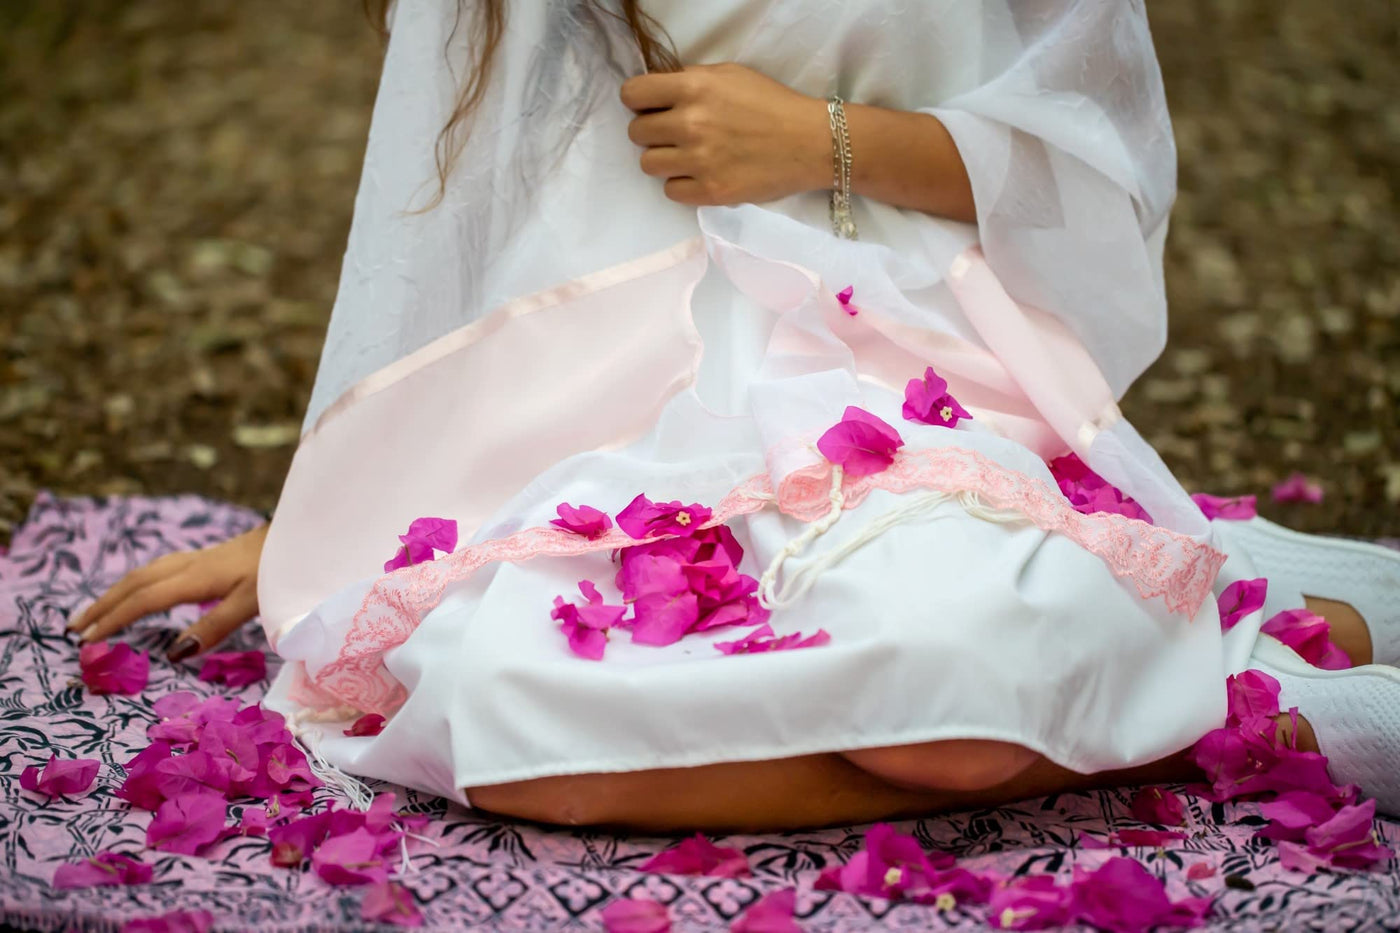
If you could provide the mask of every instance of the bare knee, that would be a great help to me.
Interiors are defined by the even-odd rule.
[[[1029,749],[1009,743],[985,740],[947,740],[934,742],[849,751],[844,756],[858,767],[897,786],[921,790],[976,791],[995,787],[1012,779],[1025,770],[1041,756]]]

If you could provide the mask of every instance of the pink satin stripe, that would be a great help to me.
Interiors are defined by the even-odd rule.
[[[668,400],[694,381],[701,345],[690,314],[690,297],[707,264],[699,240],[689,240],[663,251],[511,303],[365,380],[306,436],[296,452],[264,549],[258,584],[262,619],[270,640],[334,592],[379,573],[411,519],[423,515],[452,517],[465,539],[533,478],[576,453],[625,445],[651,430]]]
[[[694,257],[705,249],[703,238],[697,236],[660,251],[566,282],[554,287],[514,299],[475,321],[449,333],[371,374],[347,390],[323,411],[313,427],[303,435],[303,441],[357,402],[457,350],[486,338],[513,319],[567,302],[676,265]]]

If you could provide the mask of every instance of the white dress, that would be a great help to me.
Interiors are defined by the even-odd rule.
[[[1083,772],[1141,764],[1181,749],[1224,719],[1224,677],[1244,667],[1260,623],[1257,612],[1223,636],[1213,593],[1254,573],[1243,554],[1226,559],[1210,526],[1113,403],[1159,351],[1166,331],[1160,257],[1176,170],[1169,123],[1141,3],[846,0],[661,0],[643,5],[665,26],[686,64],[738,60],[804,93],[935,114],[953,134],[973,181],[980,222],[966,225],[858,199],[858,242],[833,237],[821,193],[735,208],[684,209],[639,171],[616,87],[642,66],[616,28],[588,21],[581,3],[514,4],[488,93],[440,207],[413,213],[433,192],[433,142],[451,104],[465,51],[453,35],[454,1],[397,6],[342,279],[304,435],[267,540],[259,581],[264,626],[286,663],[267,702],[291,716],[327,722],[317,750],[337,768],[466,800],[462,788],[548,775],[683,766],[956,738],[1005,739]],[[616,548],[635,543],[617,528],[595,542],[549,525],[563,501],[616,514],[637,495],[707,505],[743,546],[741,572],[773,578],[773,631],[830,634],[824,646],[735,656],[716,649],[754,626],[714,628],[657,648],[612,631],[601,661],[574,655],[551,610],[589,579],[616,605]],[[887,471],[843,479],[813,444],[854,405],[896,426],[904,442]],[[1071,451],[1141,503],[1156,523],[1075,511],[1056,487],[1044,461]],[[902,419],[903,385],[932,364],[973,417],[951,429]],[[462,538],[453,554],[385,575],[382,567],[415,517],[454,518]],[[343,737],[344,724],[367,711],[388,717],[380,735]],[[854,315],[835,296],[849,285]]]

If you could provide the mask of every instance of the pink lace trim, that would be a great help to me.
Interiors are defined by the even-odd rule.
[[[1117,577],[1132,580],[1143,599],[1163,598],[1170,610],[1193,617],[1209,594],[1226,555],[1189,537],[1136,520],[1110,514],[1083,515],[1072,508],[1059,490],[1040,480],[1006,469],[976,452],[955,448],[901,452],[886,472],[843,482],[846,508],[858,506],[874,488],[902,494],[915,489],[976,494],[987,506],[1019,513],[1040,528],[1063,534],[1103,560]],[[401,569],[376,581],[356,614],[336,658],[316,673],[302,693],[307,699],[325,697],[361,710],[388,715],[406,699],[406,689],[384,668],[383,655],[405,641],[427,614],[438,605],[447,586],[493,561],[519,562],[542,556],[573,556],[627,546],[634,541],[618,528],[593,541],[546,525],[467,547],[439,560]],[[776,499],[780,510],[805,522],[814,520],[829,511],[831,464],[819,463],[785,476]],[[723,497],[707,526],[757,511],[774,501],[768,476],[759,473]]]

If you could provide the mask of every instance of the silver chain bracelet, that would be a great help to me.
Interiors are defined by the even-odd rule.
[[[838,96],[833,96],[828,102],[828,110],[832,139],[834,177],[829,206],[829,212],[834,234],[845,239],[857,239],[857,230],[851,206],[851,184],[852,158],[850,138],[844,110],[844,101]]]

